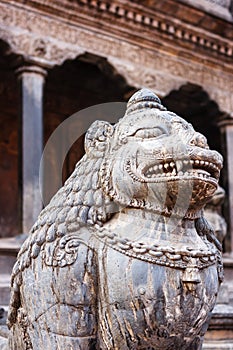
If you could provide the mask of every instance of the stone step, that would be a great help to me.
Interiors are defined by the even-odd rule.
[[[225,341],[220,341],[204,342],[202,349],[203,350],[233,350],[233,344],[232,340],[223,340]]]
[[[1,238],[0,241],[0,255],[9,256],[14,256],[16,259],[16,257],[21,246],[26,237],[26,235],[20,235],[15,237],[9,238]]]
[[[15,256],[3,255],[0,254],[0,276],[1,274],[6,275],[10,275],[12,271],[12,269],[15,263],[16,259],[16,257]],[[1,279],[0,282],[1,284]]]
[[[0,273],[0,307],[3,307],[8,305],[10,300],[10,284],[11,276],[10,272],[9,274]]]
[[[2,255],[0,255],[0,306],[8,305],[10,300],[10,286],[11,272],[16,259],[14,256]]]
[[[8,306],[5,306],[4,304],[3,308],[0,304],[0,350],[7,350],[7,339],[9,334],[9,330],[6,324],[7,316]]]
[[[0,239],[0,308],[3,307],[6,309],[9,303],[10,299],[10,278],[13,266],[14,266],[19,249],[22,243],[20,238],[4,238],[4,239]]]

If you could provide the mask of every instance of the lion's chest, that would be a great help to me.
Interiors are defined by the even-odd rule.
[[[123,347],[121,344],[123,338],[135,345],[139,343],[143,343],[144,339],[150,339],[155,347],[158,342],[165,341],[171,341],[174,337],[178,339],[188,338],[194,330],[192,325],[196,325],[195,332],[200,333],[203,324],[206,320],[208,316],[209,310],[213,308],[218,288],[218,279],[215,265],[199,272],[200,282],[187,284],[183,282],[184,271],[166,266],[161,266],[136,259],[119,253],[111,248],[106,248],[100,253],[99,262],[100,289],[99,298],[99,304],[100,320],[102,320],[102,336],[109,342],[109,333],[114,332],[113,338]],[[124,337],[120,334],[124,332]],[[177,346],[182,343],[177,342]]]

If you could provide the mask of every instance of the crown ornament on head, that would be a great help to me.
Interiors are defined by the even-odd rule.
[[[126,116],[132,113],[141,111],[145,109],[150,109],[154,108],[158,109],[162,111],[166,111],[167,109],[162,105],[161,101],[157,95],[153,92],[147,88],[143,88],[132,95],[127,104]]]

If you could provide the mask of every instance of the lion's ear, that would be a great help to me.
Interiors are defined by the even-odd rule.
[[[95,156],[100,156],[100,152],[102,154],[105,150],[108,143],[109,138],[113,135],[114,130],[114,126],[109,123],[110,122],[96,120],[91,126],[90,126],[86,133],[85,138],[85,151],[87,154],[91,154]]]

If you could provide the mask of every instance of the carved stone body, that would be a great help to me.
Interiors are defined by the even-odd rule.
[[[87,132],[85,144],[86,154],[76,167],[75,171],[43,211],[32,229],[30,236],[21,249],[12,277],[12,294],[9,321],[11,332],[9,348],[14,349],[100,349],[105,350],[148,349],[201,349],[202,342],[215,301],[222,276],[221,247],[208,224],[202,216],[202,208],[216,190],[222,159],[217,152],[209,150],[205,138],[193,130],[192,126],[173,113],[167,111],[153,93],[144,89],[135,94],[129,102],[126,114],[114,127],[105,122],[95,122]]]

